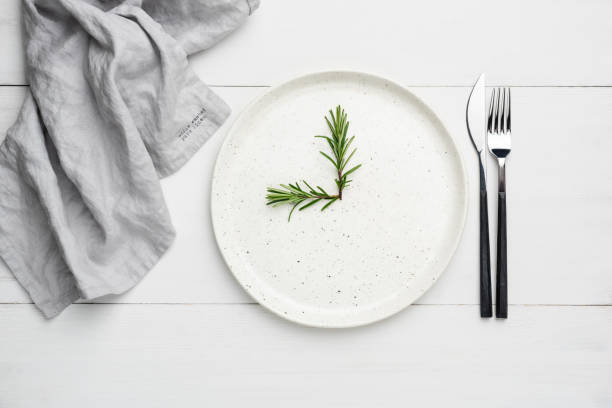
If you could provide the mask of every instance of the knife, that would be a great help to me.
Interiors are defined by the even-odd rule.
[[[480,254],[479,258],[480,276],[480,313],[481,317],[492,317],[492,306],[490,264],[489,229],[487,199],[486,174],[486,103],[485,76],[483,72],[479,77],[470,94],[467,105],[466,112],[466,119],[468,132],[473,146],[477,152],[479,165],[480,191]]]

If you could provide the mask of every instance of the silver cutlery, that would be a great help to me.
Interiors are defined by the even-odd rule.
[[[498,221],[497,244],[496,303],[496,318],[507,318],[508,301],[507,294],[507,235],[506,212],[506,184],[505,169],[506,159],[511,150],[511,100],[509,88],[496,88],[492,92],[487,123],[488,145],[490,152],[497,160],[499,169],[498,194]]]
[[[479,166],[480,190],[480,233],[479,264],[480,272],[479,276],[480,282],[480,313],[481,317],[492,317],[491,279],[490,274],[490,254],[486,176],[486,100],[485,75],[481,74],[471,92],[468,101],[466,111],[466,119],[468,132],[472,143],[478,155]]]

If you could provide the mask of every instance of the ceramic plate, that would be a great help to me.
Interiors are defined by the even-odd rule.
[[[323,327],[347,327],[367,324],[388,317],[415,301],[438,279],[452,257],[463,229],[466,212],[466,177],[461,157],[455,144],[438,117],[419,99],[403,87],[385,79],[367,74],[335,71],[302,76],[269,90],[242,113],[231,128],[218,156],[212,183],[212,218],[217,242],[227,264],[242,287],[259,303],[280,316],[305,325]],[[355,135],[354,145],[358,150],[351,162],[364,165],[353,174],[353,183],[343,192],[344,198],[321,213],[321,203],[294,214],[288,223],[289,206],[265,206],[266,187],[306,180],[329,191],[335,188],[333,167],[318,151],[328,149],[324,140],[313,136],[329,134],[323,117],[339,103],[346,111],[350,122],[349,135]]]

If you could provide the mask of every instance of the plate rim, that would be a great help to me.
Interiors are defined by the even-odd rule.
[[[216,245],[230,274],[239,285],[257,304],[274,315],[301,326],[328,329],[347,329],[365,326],[385,320],[408,308],[430,290],[434,284],[447,269],[455,255],[464,233],[469,207],[468,193],[469,189],[469,180],[464,158],[461,150],[444,123],[433,109],[420,97],[394,80],[384,76],[369,72],[346,69],[331,69],[329,70],[319,70],[293,75],[268,87],[247,104],[237,115],[226,131],[223,141],[216,155],[211,178],[209,204],[212,227]],[[284,86],[288,85],[293,82],[322,75],[354,75],[368,77],[372,79],[385,81],[407,93],[428,110],[448,137],[457,154],[460,165],[463,182],[463,209],[458,233],[452,244],[452,249],[440,268],[434,280],[427,286],[423,292],[417,295],[404,305],[389,312],[382,313],[374,318],[363,321],[350,322],[346,324],[327,324],[323,323],[315,324],[296,319],[268,306],[265,302],[261,302],[239,278],[231,267],[225,254],[220,245],[218,228],[215,215],[215,196],[213,192],[221,155],[229,141],[238,124],[242,122],[251,108],[257,104],[269,94]]]

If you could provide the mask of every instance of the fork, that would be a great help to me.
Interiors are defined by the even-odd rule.
[[[511,101],[509,88],[494,88],[492,92],[487,123],[488,147],[491,153],[497,160],[499,168],[498,195],[498,219],[497,242],[496,301],[496,318],[507,318],[508,301],[507,294],[507,234],[506,211],[506,188],[505,165],[506,159],[511,150]]]

